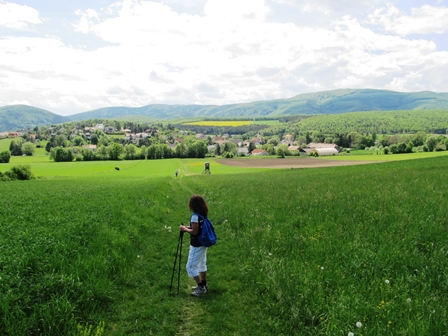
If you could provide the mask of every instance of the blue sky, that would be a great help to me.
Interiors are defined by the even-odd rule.
[[[74,1],[38,0],[0,1],[0,105],[25,104],[43,108],[61,115],[68,115],[108,106],[140,106],[157,103],[172,104],[228,104],[291,97],[297,94],[342,88],[370,88],[403,91],[425,91],[448,92],[448,0],[417,1],[347,0],[174,0],[154,1],[132,0],[78,0]]]

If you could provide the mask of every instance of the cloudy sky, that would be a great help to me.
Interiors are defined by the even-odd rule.
[[[448,92],[448,0],[197,0],[75,0],[0,0],[0,105],[25,104],[42,108],[61,115],[68,115],[108,106],[140,106],[157,103],[174,104],[226,104],[291,97],[297,94],[342,88],[371,88],[401,91],[424,91]]]

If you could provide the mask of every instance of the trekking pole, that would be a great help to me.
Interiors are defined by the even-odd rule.
[[[181,265],[182,251],[182,247],[184,231],[181,231],[180,234],[180,251],[179,256],[178,273],[178,284],[177,293],[181,292],[180,291],[180,277]]]
[[[180,286],[180,271],[181,259],[182,249],[183,231],[180,231],[179,236],[177,248],[172,273],[170,288],[170,292],[171,294],[173,282],[175,271],[177,260],[178,254],[180,257],[179,256],[178,275],[178,292],[179,294]],[[180,252],[179,254],[179,250],[180,248]]]

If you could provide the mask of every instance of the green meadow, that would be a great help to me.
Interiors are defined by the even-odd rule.
[[[444,156],[448,156],[448,151],[430,152],[407,153],[393,154],[386,154],[388,155],[378,153],[378,155],[376,151],[354,151],[354,153],[346,154],[342,154],[335,156],[325,156],[318,159],[331,160],[339,160],[362,161],[401,161],[417,159],[424,159],[437,157]]]
[[[9,150],[10,145],[11,141],[12,140],[7,138],[5,139],[0,139],[0,151]]]
[[[221,165],[212,160],[187,159],[55,163],[38,158],[12,158],[11,163],[0,165],[2,172],[17,164],[29,163],[39,180],[0,182],[0,334],[17,335],[315,335],[448,335],[448,238],[446,234],[448,219],[448,156],[442,156],[356,166],[308,169],[249,169]],[[178,239],[178,225],[189,221],[188,199],[194,193],[202,194],[208,202],[219,240],[208,252],[208,293],[201,297],[190,297],[192,280],[188,278],[184,267],[188,253],[188,237],[184,238],[180,294],[168,293]],[[211,174],[202,174],[205,161],[211,162]],[[382,156],[404,158],[406,154]]]

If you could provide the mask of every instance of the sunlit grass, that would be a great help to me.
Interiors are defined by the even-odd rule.
[[[0,151],[9,150],[10,145],[11,141],[11,139],[0,139]]]
[[[236,167],[221,164],[217,162],[212,158],[200,159],[173,159],[151,160],[134,160],[112,161],[84,161],[62,162],[54,162],[49,160],[48,156],[29,156],[27,157],[12,157],[10,163],[0,165],[0,171],[6,171],[19,164],[24,165],[30,165],[35,176],[49,178],[72,177],[95,176],[99,178],[147,178],[170,177],[175,176],[175,171],[179,172],[179,179],[184,176],[202,174],[205,170],[205,163],[208,162],[211,174],[215,175],[228,174],[238,174],[261,170],[252,168]]]
[[[0,317],[0,334],[79,334],[77,326],[92,326],[98,330],[104,324],[104,335],[173,335],[198,333],[213,335],[349,335],[444,335],[448,329],[448,292],[447,223],[448,158],[444,156],[425,159],[367,165],[313,169],[250,169],[220,165],[212,159],[179,159],[58,163],[50,162],[30,163],[35,174],[46,174],[43,180],[0,182]],[[189,220],[188,199],[192,193],[201,193],[207,200],[219,240],[208,252],[209,293],[199,298],[190,297],[191,282],[184,271],[189,239],[184,239],[180,295],[169,295],[169,284],[178,238],[177,226]],[[204,162],[210,162],[212,175],[203,175]]]
[[[321,156],[320,158],[324,159],[333,160],[350,160],[359,161],[357,160],[366,161],[398,161],[414,159],[435,158],[433,157],[448,156],[448,151],[440,151],[438,152],[425,152],[413,153],[391,154],[386,154],[388,155],[372,153],[371,155],[358,155],[354,154],[329,156]]]

